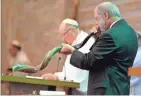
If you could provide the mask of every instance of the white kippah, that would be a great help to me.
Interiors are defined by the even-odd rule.
[[[79,27],[78,23],[76,23],[78,22],[72,19],[67,18],[69,19],[65,19],[61,22],[67,24],[68,24]]]

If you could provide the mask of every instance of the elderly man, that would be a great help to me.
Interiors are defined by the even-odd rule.
[[[11,59],[9,64],[7,68],[8,69],[12,67],[13,65],[20,64],[28,64],[29,66],[30,63],[26,55],[22,49],[21,45],[17,40],[13,40],[10,44],[9,48],[9,52],[12,58]],[[26,73],[20,72],[10,72],[7,70],[7,74],[10,75],[24,77],[29,74]]]
[[[117,95],[127,95],[129,94],[130,84],[130,78],[128,75],[128,68],[132,66],[135,57],[137,52],[138,44],[136,34],[134,30],[132,29],[130,25],[128,25],[126,21],[120,17],[120,12],[117,6],[114,4],[110,2],[104,2],[95,7],[94,16],[96,22],[102,31],[104,31],[98,38],[91,48],[89,53],[84,54],[78,50],[77,50],[73,47],[67,44],[62,44],[63,48],[62,47],[61,53],[68,54],[72,54],[71,56],[70,63],[74,66],[82,69],[89,70],[88,95],[103,95],[105,94],[110,95],[108,94]]]
[[[82,95],[87,93],[88,77],[89,72],[87,70],[83,70],[75,67],[70,64],[70,59],[71,55],[68,55],[65,62],[63,69],[63,71],[58,73],[52,74],[52,75],[47,73],[47,74],[42,75],[43,78],[54,79],[64,80],[64,79],[68,80],[72,80],[72,81],[80,83],[80,88],[74,89],[72,91],[74,95]],[[78,44],[82,42],[88,34],[79,29],[79,25],[78,24],[75,20],[69,19],[65,19],[65,21],[64,19],[60,25],[59,30],[58,34],[59,33],[61,37],[63,42],[67,43],[73,46]],[[88,53],[90,48],[94,42],[94,38],[90,38],[88,42],[81,48],[78,50],[83,53]]]

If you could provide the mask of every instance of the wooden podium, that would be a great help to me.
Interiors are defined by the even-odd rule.
[[[9,76],[1,76],[1,83],[4,83],[9,82],[10,86],[9,87],[10,95],[27,95],[31,94],[29,95],[33,94],[31,95],[35,94],[33,95],[39,95],[40,90],[46,90],[55,91],[56,89],[56,87],[67,88],[71,88],[69,89],[75,88],[79,88],[79,83],[72,82],[62,81],[51,80],[39,79],[27,78],[23,77]]]

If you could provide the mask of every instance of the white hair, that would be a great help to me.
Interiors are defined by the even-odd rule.
[[[69,19],[65,19],[61,22],[63,23],[71,25],[76,27],[80,27],[79,26],[78,22],[72,19],[67,18]]]
[[[97,6],[99,16],[100,14],[101,16],[104,12],[108,12],[111,17],[120,17],[120,12],[118,7],[114,4],[110,2],[104,2],[102,3]]]

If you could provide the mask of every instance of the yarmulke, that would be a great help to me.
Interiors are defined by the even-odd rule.
[[[78,22],[72,19],[67,18],[69,19],[65,19],[61,22],[67,24],[68,24],[79,27],[79,24],[77,23]]]

